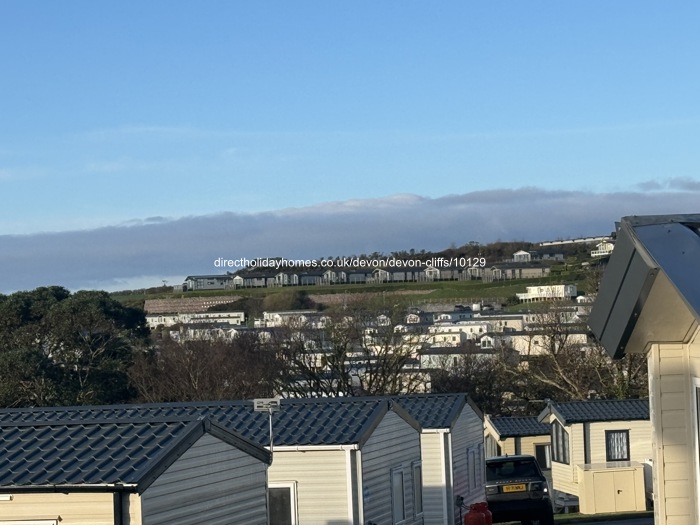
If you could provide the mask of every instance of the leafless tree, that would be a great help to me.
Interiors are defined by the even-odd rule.
[[[440,369],[431,372],[431,383],[433,392],[446,392],[467,393],[482,411],[490,414],[505,415],[510,412],[509,401],[512,397],[511,388],[511,379],[507,372],[509,365],[509,353],[507,348],[500,348],[489,354],[481,354],[474,352],[467,352],[454,363],[447,363]]]
[[[277,362],[274,353],[253,334],[243,334],[230,342],[219,340],[197,340],[180,343],[166,339],[148,352],[138,355],[130,371],[131,384],[138,390],[140,399],[147,402],[219,400],[228,399],[247,399],[274,396],[274,385],[278,375]]]
[[[403,309],[399,304],[387,309],[383,304],[363,297],[345,304],[334,311],[305,320],[290,320],[284,328],[276,333],[276,346],[284,365],[280,388],[296,396],[378,395],[416,392],[425,389],[426,374],[418,369],[418,357],[427,337],[424,331],[411,329],[403,323]]]
[[[563,401],[594,398],[629,397],[644,395],[645,390],[639,388],[646,380],[646,361],[635,356],[628,357],[621,361],[613,361],[601,346],[593,340],[584,322],[576,318],[571,307],[558,303],[542,303],[531,315],[529,329],[531,342],[529,352],[524,352],[519,366],[507,368],[522,397],[547,397]]]

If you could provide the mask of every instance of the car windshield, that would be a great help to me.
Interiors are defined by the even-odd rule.
[[[534,477],[540,475],[533,460],[524,460],[514,460],[494,462],[486,465],[486,477],[488,481],[493,481],[504,480],[513,478]]]

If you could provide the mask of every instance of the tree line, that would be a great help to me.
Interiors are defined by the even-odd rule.
[[[133,359],[134,352],[148,346],[149,334],[143,311],[125,306],[114,300],[106,292],[83,291],[72,294],[64,287],[52,286],[0,297],[0,405],[7,407],[124,403],[134,398],[134,390],[129,386],[128,371]]]
[[[521,351],[517,356],[507,345],[496,348],[493,356],[488,359],[480,358],[478,354],[466,354],[456,363],[433,374],[432,389],[438,392],[467,392],[485,413],[497,415],[537,415],[549,400],[560,402],[591,399],[648,398],[648,376],[646,355],[629,353],[619,360],[611,359],[604,348],[588,334],[585,324],[567,319],[568,311],[565,305],[544,303],[535,306],[527,338],[530,350]],[[581,334],[588,335],[582,340]]]
[[[538,337],[538,352],[521,356],[505,345],[484,354],[469,341],[458,359],[442,363],[430,370],[419,367],[422,352],[431,344],[427,326],[405,324],[406,305],[396,304],[388,307],[380,300],[359,294],[344,304],[307,318],[293,318],[284,326],[263,332],[247,331],[232,340],[195,340],[176,342],[164,331],[150,334],[143,310],[118,303],[107,292],[87,291],[72,293],[61,287],[44,287],[0,297],[0,405],[6,407],[50,406],[115,403],[247,399],[277,395],[302,396],[356,396],[424,392],[467,392],[487,414],[535,414],[547,398],[559,401],[594,398],[646,397],[646,359],[631,354],[621,361],[611,361],[603,349],[593,343],[584,346],[572,336],[582,326],[566,321],[557,308],[543,308],[533,324],[532,337]]]

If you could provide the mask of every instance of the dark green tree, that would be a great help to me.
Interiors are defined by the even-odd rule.
[[[134,350],[142,348],[148,343],[148,331],[143,310],[123,306],[105,292],[85,291],[72,294],[62,287],[43,287],[27,292],[19,292],[0,298],[0,404],[4,406],[36,406],[125,402],[131,398],[127,374]]]
[[[64,370],[63,391],[67,402],[79,404],[113,403],[128,401],[133,393],[129,391],[127,371],[132,362],[134,348],[143,348],[149,336],[143,312],[123,305],[110,297],[106,292],[94,291],[80,291],[51,308],[47,316],[50,332],[57,340],[52,356],[53,363]]]

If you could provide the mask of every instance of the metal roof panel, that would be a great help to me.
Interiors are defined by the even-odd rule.
[[[592,422],[615,421],[649,420],[649,399],[613,399],[611,400],[585,400],[566,402],[549,402],[548,405],[537,418],[542,421],[547,414],[554,414],[565,424]]]
[[[522,416],[520,417],[495,417],[489,418],[490,422],[501,438],[549,435],[551,431],[551,426],[546,423],[541,423],[536,416]]]

